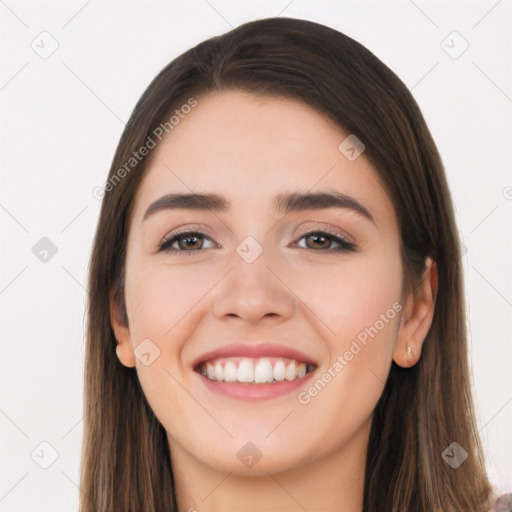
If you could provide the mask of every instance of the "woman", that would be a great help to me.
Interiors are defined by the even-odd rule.
[[[246,23],[224,35],[208,39],[175,59],[153,80],[137,104],[121,138],[107,182],[90,266],[81,511],[331,510],[336,511],[489,511],[493,499],[475,426],[469,376],[460,249],[451,198],[439,154],[416,102],[399,78],[363,46],[335,30],[306,20],[271,18]]]

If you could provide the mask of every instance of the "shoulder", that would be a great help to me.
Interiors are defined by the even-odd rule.
[[[512,512],[512,493],[503,494],[499,496],[490,512]]]

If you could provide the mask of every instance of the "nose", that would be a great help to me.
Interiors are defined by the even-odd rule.
[[[216,318],[224,321],[229,320],[251,324],[257,324],[263,321],[271,321],[277,323],[285,322],[293,315],[295,306],[295,298],[293,293],[287,285],[285,279],[280,275],[276,265],[267,256],[264,250],[259,257],[251,263],[247,262],[235,252],[233,256],[231,269],[215,288],[215,295],[213,301],[213,312]]]

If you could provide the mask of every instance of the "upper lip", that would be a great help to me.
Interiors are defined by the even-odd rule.
[[[232,343],[203,354],[193,361],[193,368],[209,360],[217,358],[240,357],[250,357],[254,358],[271,357],[280,357],[292,359],[317,367],[317,364],[311,357],[296,349],[284,345],[273,343],[248,344],[244,343]]]

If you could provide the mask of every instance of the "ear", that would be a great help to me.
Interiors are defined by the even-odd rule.
[[[420,283],[415,289],[410,292],[406,299],[406,305],[401,317],[401,324],[398,333],[393,355],[393,359],[395,363],[402,367],[407,368],[414,366],[419,360],[421,355],[422,345],[427,335],[431,325],[434,314],[438,282],[437,265],[430,257],[426,257],[426,267]]]
[[[121,312],[121,306],[118,301],[114,298],[114,294],[111,292],[109,297],[110,303],[110,321],[117,342],[116,353],[121,363],[125,366],[130,368],[135,367],[135,356],[131,342],[131,338],[129,328]]]

